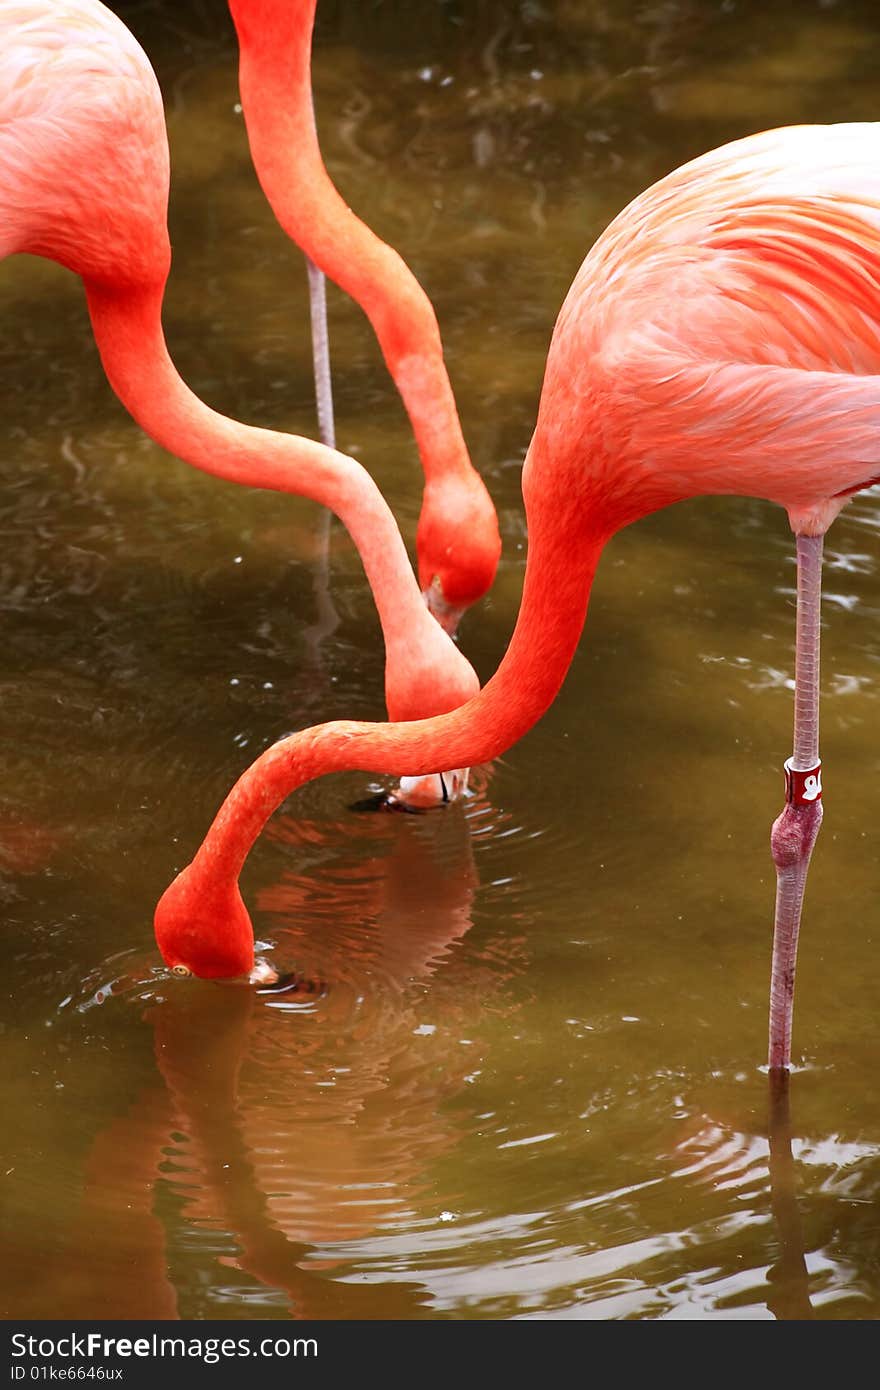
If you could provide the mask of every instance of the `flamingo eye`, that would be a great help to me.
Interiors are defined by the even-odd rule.
[[[178,964],[172,967],[172,973],[177,976],[182,978],[186,978],[192,975],[190,968],[182,964]]]

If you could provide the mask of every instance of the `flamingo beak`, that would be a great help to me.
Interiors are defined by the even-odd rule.
[[[290,971],[280,975],[276,975],[274,982],[258,986],[257,993],[263,995],[300,994],[314,998],[323,997],[328,992],[328,987],[324,981],[304,976],[295,971]]]
[[[279,972],[262,957],[258,957],[252,969],[245,978],[246,983],[259,987],[277,984],[280,978]]]
[[[417,776],[402,777],[398,787],[389,797],[390,802],[407,809],[426,809],[460,799],[467,791],[469,769],[459,769],[455,771]]]
[[[276,985],[280,978],[279,972],[265,958],[257,957],[254,965],[248,973],[232,977],[218,978],[215,982],[223,985],[252,986],[258,989]]]
[[[218,977],[215,983],[238,985],[252,985],[259,988],[276,984],[280,980],[279,972],[263,958],[257,958],[253,967],[247,974],[228,977]],[[186,965],[179,963],[172,967],[172,974],[179,978],[194,978],[194,972]]]
[[[429,611],[435,619],[450,637],[455,637],[459,622],[465,610],[465,606],[457,606],[449,603],[444,594],[439,576],[435,576],[429,586],[421,592]]]
[[[231,979],[216,981],[221,984],[244,985],[254,987],[257,993],[263,995],[276,995],[301,993],[306,996],[321,997],[326,993],[327,987],[324,982],[311,977],[303,976],[299,971],[291,970],[282,973],[262,958],[258,958],[253,968],[248,974]]]

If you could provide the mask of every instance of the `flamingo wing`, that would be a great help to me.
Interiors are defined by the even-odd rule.
[[[569,417],[582,404],[579,436],[606,488],[625,507],[625,494],[653,498],[656,506],[699,493],[731,493],[768,497],[803,518],[880,476],[880,126],[799,127],[751,137],[691,162],[638,197],[603,234],[583,265],[559,317],[547,373],[569,399]],[[553,370],[561,357],[566,371]]]

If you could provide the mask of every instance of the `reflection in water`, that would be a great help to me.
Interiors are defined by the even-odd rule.
[[[279,1297],[295,1317],[333,1316],[333,1295],[321,1271],[333,1270],[333,1245],[384,1230],[410,1229],[431,1168],[458,1140],[448,1104],[481,1061],[468,1036],[473,1015],[510,972],[510,952],[494,944],[483,971],[443,982],[454,946],[469,929],[476,876],[467,821],[459,805],[425,817],[386,816],[377,838],[376,818],[325,824],[280,819],[272,834],[286,845],[330,850],[343,830],[382,848],[342,874],[300,875],[289,869],[260,896],[279,966],[296,960],[308,980],[319,976],[328,982],[321,998],[305,990],[274,994],[233,986],[174,986],[145,1009],[162,1084],[152,1086],[97,1138],[87,1163],[81,1229],[110,1228],[114,1240],[76,1292],[78,1315],[99,1306],[104,1317],[175,1317],[178,1297],[169,1274],[165,1227],[155,1212],[157,1188],[164,1187],[191,1232],[223,1232],[223,1263]],[[415,1284],[405,1280],[390,1289],[371,1283],[347,1287],[345,1310],[348,1317],[413,1317],[422,1299]],[[430,1023],[421,1021],[425,999],[430,998]]]
[[[782,1320],[812,1318],[802,1224],[798,1207],[795,1163],[792,1154],[792,1132],[790,1110],[791,1077],[771,1070],[768,1074],[769,1102],[769,1149],[771,1206],[779,1244],[779,1259],[768,1271],[767,1277],[770,1288],[767,1303],[776,1318]]]
[[[789,1074],[767,1070],[766,1138],[762,1131],[747,1134],[731,1126],[707,1120],[677,1151],[674,1178],[709,1184],[716,1189],[734,1192],[742,1206],[741,1222],[755,1221],[764,1204],[763,1193],[768,1195],[776,1257],[764,1268],[742,1269],[737,1280],[727,1279],[727,1288],[713,1284],[712,1295],[718,1306],[733,1309],[759,1299],[762,1274],[765,1279],[766,1308],[777,1320],[801,1320],[813,1318],[803,1225],[798,1203],[797,1169],[793,1152],[790,1098],[792,1079]],[[689,1293],[695,1308],[706,1298],[697,1279]]]

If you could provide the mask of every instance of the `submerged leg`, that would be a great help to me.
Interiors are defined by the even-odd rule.
[[[769,1158],[770,1204],[778,1245],[778,1257],[767,1272],[768,1291],[767,1306],[778,1320],[812,1319],[814,1315],[810,1300],[809,1277],[806,1266],[803,1230],[798,1204],[796,1168],[792,1150],[792,1128],[790,1110],[790,1076],[787,1071],[778,1069],[769,1073]]]
[[[772,958],[768,1063],[772,1071],[791,1067],[791,1026],[798,936],[808,865],[822,819],[821,767],[818,752],[820,608],[823,536],[796,536],[798,561],[795,684],[794,754],[785,764],[786,805],[771,830],[771,849],[777,873],[777,887]]]

